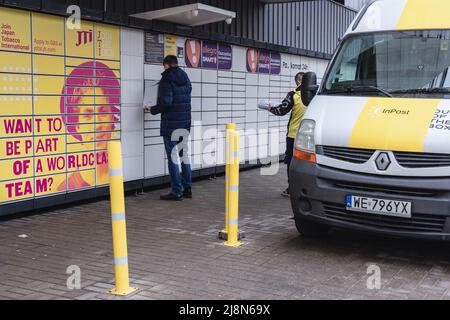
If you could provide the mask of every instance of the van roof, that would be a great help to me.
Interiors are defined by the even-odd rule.
[[[362,9],[348,29],[346,34],[352,33],[400,30],[418,30],[441,29],[450,29],[450,0],[374,0]]]

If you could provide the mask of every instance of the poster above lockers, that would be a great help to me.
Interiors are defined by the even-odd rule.
[[[247,71],[253,73],[257,73],[279,75],[281,72],[281,54],[277,52],[272,52],[264,50],[249,48],[247,51],[246,59]]]
[[[233,60],[232,49],[230,45],[220,43],[212,41],[202,41],[195,39],[187,39],[185,42],[185,62],[187,67],[194,68],[219,69],[220,70],[231,70]]]
[[[162,64],[164,58],[165,50],[165,41],[164,35],[154,32],[145,32],[145,63],[156,64]]]
[[[220,43],[213,41],[203,41],[196,39],[187,39],[184,43],[184,47],[182,44],[177,46],[177,36],[170,36],[154,32],[146,32],[145,39],[145,62],[148,64],[160,64],[166,55],[170,54],[175,55],[180,59],[184,60],[185,65],[189,68],[200,68],[224,70],[232,70],[233,56],[232,47],[227,44]]]
[[[199,68],[225,70],[231,70],[233,65],[233,50],[231,45],[221,43],[214,41],[194,39],[185,39],[184,46],[178,42],[177,48],[177,37],[165,35],[155,32],[146,32],[145,39],[145,62],[149,64],[160,64],[166,55],[171,54],[176,55],[179,59],[183,59],[187,68]],[[246,51],[246,56],[241,57],[246,63],[247,72],[256,73],[278,75],[281,73],[282,65],[281,53],[260,49],[248,48]]]

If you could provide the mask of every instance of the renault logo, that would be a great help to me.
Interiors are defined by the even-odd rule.
[[[381,152],[377,157],[375,161],[378,170],[382,171],[386,171],[389,167],[391,163],[391,161],[388,153],[384,152]]]

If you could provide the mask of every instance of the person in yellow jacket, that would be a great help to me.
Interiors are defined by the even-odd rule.
[[[284,163],[287,165],[288,178],[289,180],[289,169],[291,161],[293,156],[294,146],[295,139],[302,119],[306,111],[306,107],[303,103],[301,97],[301,86],[303,77],[305,73],[301,72],[295,76],[295,80],[297,87],[296,89],[288,93],[286,97],[279,106],[271,106],[269,103],[268,111],[275,115],[279,116],[283,116],[291,112],[290,119],[288,125],[288,129],[286,141],[286,150]],[[288,187],[282,194],[283,196],[288,197],[290,196],[289,189]]]

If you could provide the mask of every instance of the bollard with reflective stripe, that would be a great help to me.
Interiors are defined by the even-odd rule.
[[[238,154],[239,148],[239,134],[237,131],[233,131],[230,138],[232,148],[230,158],[230,176],[228,192],[229,201],[228,210],[228,236],[227,241],[224,245],[229,246],[236,247],[240,246],[239,237],[238,221],[239,201],[239,170],[240,172],[239,163],[240,163]]]
[[[227,240],[228,228],[228,222],[229,202],[229,192],[230,166],[230,154],[232,150],[230,141],[232,132],[234,132],[236,128],[236,124],[232,123],[228,123],[226,126],[226,139],[225,162],[225,226],[224,230],[219,232],[219,239]]]
[[[108,142],[108,152],[109,174],[110,185],[111,207],[112,230],[115,272],[115,277],[116,287],[108,293],[115,295],[126,296],[137,290],[137,288],[133,288],[129,286],[128,256],[127,247],[127,238],[126,229],[125,208],[123,170],[121,143],[118,141]]]

